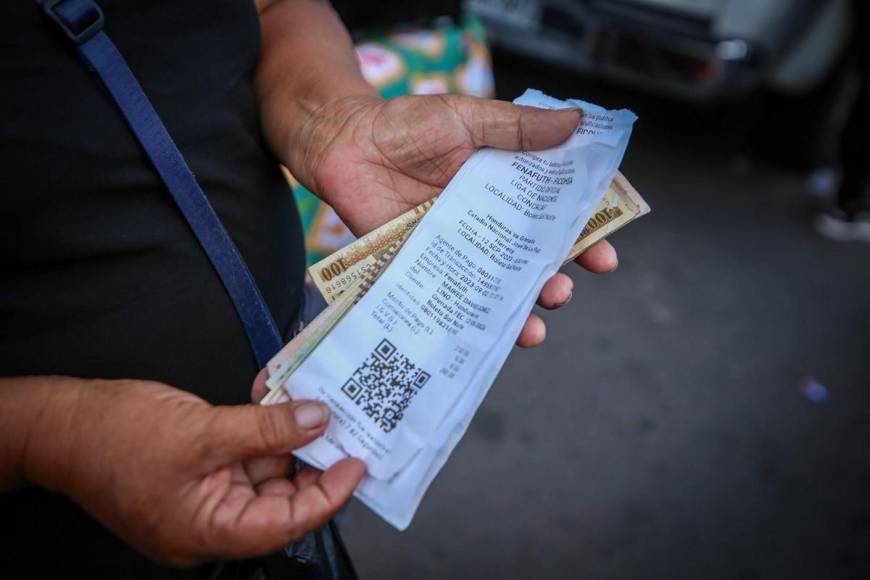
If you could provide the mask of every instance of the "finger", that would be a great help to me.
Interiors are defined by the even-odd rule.
[[[606,240],[600,240],[585,251],[574,260],[577,264],[594,273],[608,273],[614,271],[618,265],[618,257],[615,248]]]
[[[249,487],[233,486],[214,509],[202,514],[208,526],[207,545],[203,547],[214,555],[223,558],[242,558],[270,553],[297,539],[309,531],[325,524],[349,499],[365,473],[365,464],[359,460],[350,458],[338,462],[325,472],[320,473],[316,481],[301,491],[272,480],[261,484],[257,494]]]
[[[287,478],[290,474],[294,458],[290,455],[273,456],[272,458],[267,456],[254,458],[245,462],[244,467],[252,485],[256,485],[263,481],[274,478],[280,477]]]
[[[293,495],[291,501],[293,509],[293,524],[295,528],[306,531],[319,527],[331,518],[340,509],[346,504],[366,473],[366,466],[364,462],[355,458],[346,458],[336,463],[321,473],[315,482],[304,487],[297,484],[297,493]]]
[[[242,558],[267,554],[281,548],[310,531],[324,525],[348,501],[365,473],[365,464],[357,459],[343,459],[323,473],[316,484],[298,492],[280,483],[263,483],[257,495],[251,488],[233,487],[208,518],[207,551],[222,558]]]
[[[272,493],[249,497],[245,503],[234,510],[226,510],[222,517],[214,519],[212,550],[217,553],[234,558],[248,557],[272,552],[299,538],[306,533],[323,525],[348,501],[365,473],[365,464],[357,459],[348,458],[337,463],[321,474],[316,483],[303,490],[287,495],[278,494],[278,487],[271,487]]]
[[[300,400],[292,402],[268,406],[255,405],[214,407],[215,415],[205,435],[208,447],[215,457],[223,461],[237,461],[263,456],[274,456],[286,454],[308,443],[323,433],[330,417],[329,408],[319,401]]]
[[[323,472],[313,466],[305,465],[293,478],[294,483],[298,489],[303,489],[316,483],[319,479]]]
[[[269,376],[267,368],[262,368],[255,378],[252,387],[251,398],[254,403],[259,403],[262,399],[268,393],[268,389],[265,383]]]
[[[540,345],[544,340],[546,336],[546,327],[544,321],[535,312],[530,313],[516,342],[517,346],[524,348],[534,347]]]
[[[538,298],[537,304],[545,308],[551,310],[558,308],[566,304],[572,298],[573,282],[570,277],[562,273],[557,273],[545,284]]]
[[[583,112],[578,108],[552,110],[516,105],[507,102],[466,97],[455,97],[458,109],[475,147],[489,146],[502,149],[519,150],[537,150],[553,147],[567,140],[577,127]]]
[[[250,494],[235,501],[231,498],[221,504],[208,520],[207,549],[213,557],[223,559],[253,557],[274,551],[294,540],[293,531],[290,526],[291,517],[290,496],[278,494],[254,494],[252,489]]]
[[[296,486],[289,480],[283,477],[276,477],[259,483],[255,487],[256,493],[261,496],[280,496],[287,497],[297,492]]]

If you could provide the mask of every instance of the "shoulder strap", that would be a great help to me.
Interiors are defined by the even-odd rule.
[[[46,13],[77,46],[78,54],[99,77],[114,100],[196,236],[223,283],[243,324],[255,357],[260,368],[282,347],[281,337],[267,306],[247,266],[146,95],[119,51],[103,31],[104,14],[94,0],[36,0]]]

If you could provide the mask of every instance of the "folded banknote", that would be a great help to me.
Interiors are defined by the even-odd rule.
[[[329,303],[369,272],[373,264],[384,262],[383,258],[402,244],[433,204],[435,200],[430,200],[394,219],[308,268],[308,274],[324,298]],[[571,261],[596,242],[650,211],[649,206],[621,173],[617,173],[601,201],[566,257],[565,262]]]

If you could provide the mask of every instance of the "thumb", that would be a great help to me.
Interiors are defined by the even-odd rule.
[[[221,459],[235,461],[264,456],[273,456],[287,454],[313,440],[323,433],[330,417],[329,408],[321,402],[309,400],[300,400],[291,402],[267,406],[253,405],[219,407],[215,408],[217,414],[210,425],[208,434],[210,446]]]
[[[560,144],[569,138],[576,129],[582,116],[582,110],[578,108],[560,109],[553,110],[512,104],[504,101],[488,100],[465,97],[460,100],[458,109],[465,112],[461,116],[476,148],[485,146],[513,150],[537,150],[550,148]]]

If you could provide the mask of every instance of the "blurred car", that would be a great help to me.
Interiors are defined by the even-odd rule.
[[[795,96],[809,92],[825,80],[846,47],[850,32],[850,5],[848,0],[466,0],[465,9],[485,23],[491,43],[498,48],[659,93],[694,100],[706,101],[744,96],[762,87]]]

